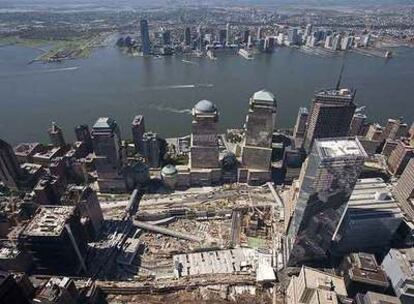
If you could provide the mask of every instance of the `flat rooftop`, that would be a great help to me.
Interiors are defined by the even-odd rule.
[[[356,138],[339,138],[337,139],[333,138],[328,139],[316,139],[315,144],[318,150],[319,155],[323,158],[340,158],[353,157],[351,158],[358,157],[368,157],[364,149],[360,143]]]
[[[359,179],[356,184],[350,198],[348,202],[348,210],[352,212],[356,212],[360,209],[365,212],[369,211],[367,210],[386,212],[387,214],[394,213],[396,217],[403,217],[402,212],[399,206],[395,200],[391,193],[392,188],[391,185],[386,184],[383,179],[379,178],[369,178],[365,179]]]
[[[74,212],[75,207],[71,206],[41,206],[36,214],[29,224],[26,227],[22,233],[22,235],[31,236],[59,236],[62,232],[66,223]]]

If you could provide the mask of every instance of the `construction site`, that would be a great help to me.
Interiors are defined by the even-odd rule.
[[[107,202],[102,206],[104,221],[102,234],[98,241],[90,243],[86,263],[89,274],[104,291],[109,303],[155,303],[176,302],[191,303],[195,302],[210,303],[283,303],[283,296],[279,291],[277,272],[283,265],[281,236],[284,228],[284,210],[282,202],[276,190],[270,183],[260,187],[252,187],[245,185],[230,185],[215,187],[193,188],[185,191],[161,194],[144,194],[141,198],[135,190],[129,201]]]

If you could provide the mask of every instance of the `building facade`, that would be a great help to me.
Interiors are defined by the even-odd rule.
[[[23,172],[17,160],[17,158],[12,147],[6,142],[0,139],[0,181],[4,183],[4,185],[11,189],[17,189],[19,185],[19,181],[23,176]]]
[[[323,90],[316,93],[314,97],[312,107],[309,116],[307,130],[304,143],[305,150],[309,153],[315,139],[322,138],[340,137],[347,136],[349,132],[350,126],[356,107],[354,103],[355,92],[348,89],[335,89],[331,90]]]
[[[331,247],[331,241],[342,216],[362,168],[364,161],[367,157],[366,153],[357,139],[347,138],[335,138],[331,139],[316,139],[311,153],[303,165],[300,178],[300,189],[295,204],[294,212],[289,224],[287,234],[288,266],[294,266],[306,263],[310,264],[325,260]]]

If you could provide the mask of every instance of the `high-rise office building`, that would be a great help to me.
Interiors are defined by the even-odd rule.
[[[410,141],[403,139],[397,141],[397,145],[390,155],[387,161],[388,170],[392,174],[398,176],[402,174],[408,163],[410,159],[414,158],[414,145],[410,143]]]
[[[354,101],[355,92],[347,89],[334,89],[330,90],[322,90],[316,93],[314,96],[312,107],[309,116],[307,130],[304,143],[304,147],[307,152],[309,152],[315,139],[320,138],[342,137],[348,135],[350,126],[356,108]]]
[[[243,33],[243,43],[247,45],[249,40],[250,34],[250,32],[247,28]]]
[[[408,127],[409,126],[400,119],[388,119],[387,123],[383,131],[382,136],[382,140],[394,140],[398,139],[407,135]]]
[[[23,172],[18,162],[13,149],[8,143],[0,139],[0,179],[4,184],[6,186],[11,189],[17,189],[19,185],[19,179],[23,177]]]
[[[95,157],[95,165],[98,177],[98,183],[101,192],[117,192],[125,190],[125,182],[122,176],[123,161],[120,130],[119,127],[115,120],[108,118],[99,118],[94,125],[91,133],[93,142]]]
[[[147,20],[141,20],[140,23],[141,38],[142,50],[143,55],[149,55],[151,52],[151,44],[149,35],[149,31],[148,24]]]
[[[288,42],[293,45],[297,45],[301,42],[299,41],[300,39],[298,33],[298,29],[296,28],[290,28],[287,34]]]
[[[79,141],[84,143],[88,153],[92,153],[93,151],[93,145],[91,136],[90,131],[88,125],[83,124],[76,127],[75,130],[76,139]]]
[[[300,147],[302,146],[304,137],[305,136],[308,117],[309,113],[307,108],[302,106],[299,110],[296,121],[293,134],[295,142],[295,147],[301,148]]]
[[[131,124],[132,134],[134,144],[136,152],[141,153],[143,152],[143,136],[145,132],[145,127],[144,116],[142,115],[138,115],[136,116],[135,116]]]
[[[97,120],[92,129],[92,136],[95,155],[105,157],[106,161],[113,171],[119,171],[122,166],[121,139],[120,129],[116,121],[111,118],[103,117]]]
[[[361,113],[355,113],[353,117],[350,125],[349,136],[363,136],[364,134],[367,130],[366,125],[367,117],[365,114]]]
[[[272,93],[265,90],[262,90],[257,92],[250,98],[248,115],[246,116],[246,120],[245,129],[246,127],[245,140],[242,149],[242,165],[249,173],[256,172],[259,176],[261,172],[264,177],[258,179],[265,181],[269,180],[272,150],[272,141],[273,131],[275,127],[277,105],[275,96]],[[251,178],[247,178],[247,183],[252,183]]]
[[[24,291],[17,283],[13,277],[10,273],[4,271],[0,271],[0,303],[5,304],[28,304],[32,303],[25,295]]]
[[[259,26],[257,30],[257,35],[256,39],[259,40],[262,38],[263,32],[263,28]]]
[[[341,220],[333,237],[335,244],[335,255],[341,255],[345,253],[360,251],[365,252],[379,252],[390,245],[403,219],[403,214],[395,199],[390,193],[391,189],[381,178],[368,178],[358,180],[347,203],[346,210]]]
[[[48,130],[49,137],[52,145],[56,147],[61,147],[66,145],[63,135],[62,129],[54,122],[52,122],[52,124],[50,128]]]
[[[170,46],[171,44],[171,31],[169,30],[164,30],[162,33],[162,42],[163,46]]]
[[[304,35],[306,38],[306,36],[310,36],[312,32],[312,24],[307,24]]]
[[[191,44],[191,31],[190,27],[186,27],[184,33],[184,42],[186,46],[190,46]]]
[[[402,208],[407,215],[414,219],[414,204],[413,206],[414,198],[414,158],[412,158],[407,165],[404,170],[393,190],[393,193],[398,201],[399,201]]]
[[[226,26],[226,44],[228,47],[231,43],[231,27],[230,23],[227,23]]]
[[[23,248],[32,255],[37,273],[66,275],[69,274],[78,274],[81,270],[86,271],[84,259],[86,253],[87,245],[86,238],[81,223],[79,209],[69,206],[40,206],[36,214],[20,234],[18,238],[19,246]]]
[[[219,117],[218,109],[211,101],[205,100],[201,100],[196,104],[192,110],[192,128],[190,148],[190,157],[189,161],[191,169],[215,168],[219,168],[219,154],[218,143],[217,128]]]
[[[326,258],[331,245],[332,238],[356,183],[367,155],[357,138],[333,138],[331,139],[316,139],[311,152],[302,167],[300,178],[300,187],[293,214],[288,227],[287,237],[288,265],[295,266],[307,263],[317,263],[322,261]]]
[[[371,141],[380,141],[382,137],[383,129],[384,128],[377,123],[375,123],[370,125],[367,132],[365,136],[366,138],[367,139]]]
[[[156,168],[160,167],[160,140],[157,135],[156,133],[151,132],[147,132],[143,134],[142,141],[142,153],[145,158],[147,165],[152,168]]]

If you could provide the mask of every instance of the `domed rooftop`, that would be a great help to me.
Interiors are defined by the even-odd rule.
[[[161,171],[161,174],[167,176],[169,176],[177,174],[178,171],[177,170],[175,166],[170,164],[169,164],[165,166],[164,166]]]
[[[253,99],[256,100],[267,101],[272,102],[276,102],[276,98],[275,97],[272,93],[268,91],[263,89],[263,90],[258,91],[253,94]]]
[[[212,113],[216,111],[217,109],[215,105],[210,101],[206,100],[202,100],[198,102],[194,107],[197,112],[208,113]]]

